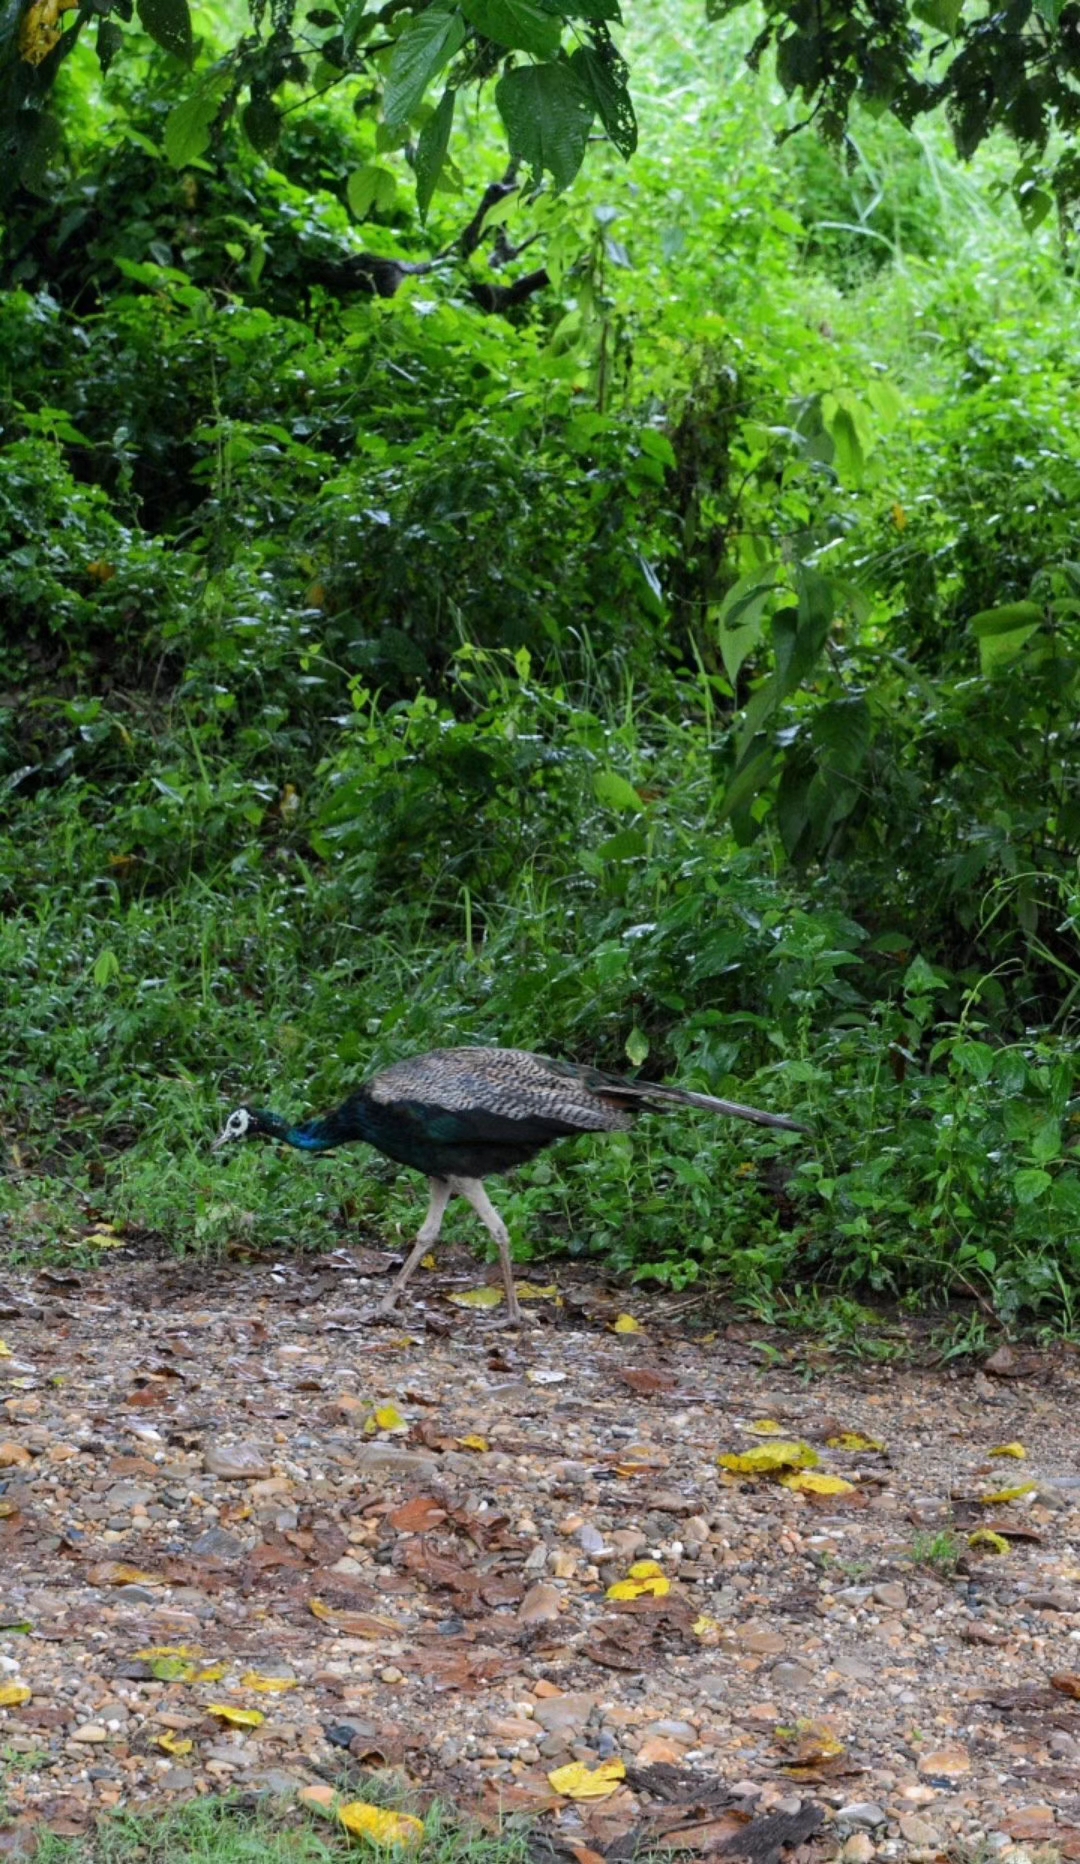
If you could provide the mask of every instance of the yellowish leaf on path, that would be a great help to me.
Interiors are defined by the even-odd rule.
[[[827,1447],[849,1452],[874,1452],[883,1453],[887,1446],[880,1440],[866,1436],[859,1432],[841,1432],[827,1439]]]
[[[404,1432],[409,1429],[408,1423],[394,1404],[387,1404],[376,1408],[364,1425],[365,1434],[372,1434],[378,1431],[391,1433]]]
[[[225,1704],[211,1704],[206,1706],[206,1713],[215,1717],[233,1726],[254,1728],[260,1726],[266,1719],[264,1713],[257,1710],[240,1708]]]
[[[1022,1443],[1015,1441],[992,1447],[987,1454],[992,1458],[1000,1458],[1004,1457],[1022,1460],[1026,1458],[1026,1450]]]
[[[810,1445],[800,1442],[783,1441],[764,1444],[742,1453],[722,1454],[716,1459],[721,1467],[738,1474],[757,1475],[772,1475],[788,1469],[809,1469],[817,1466],[820,1458]]]
[[[555,1791],[572,1800],[586,1800],[604,1798],[615,1792],[626,1775],[625,1765],[621,1759],[615,1758],[602,1763],[593,1770],[581,1762],[571,1763],[547,1773],[548,1781]]]
[[[0,1708],[16,1707],[30,1700],[33,1692],[29,1687],[19,1684],[7,1684],[0,1687]]]
[[[11,1350],[4,1341],[0,1338],[0,1358],[8,1358],[13,1356]]]
[[[0,1499],[0,1519],[7,1518],[14,1515],[19,1512],[17,1503],[10,1500]]]
[[[425,1270],[430,1271],[436,1269],[436,1257],[433,1252],[429,1252],[428,1254],[421,1258],[420,1267]]]
[[[983,1550],[991,1554],[1004,1556],[1010,1554],[1010,1544],[1006,1538],[990,1529],[977,1529],[968,1538],[968,1546],[974,1550]]]
[[[706,1614],[702,1614],[696,1619],[691,1628],[694,1635],[706,1641],[714,1641],[722,1631],[722,1624],[720,1620]]]
[[[777,1735],[783,1741],[794,1748],[793,1760],[801,1766],[815,1766],[838,1758],[845,1753],[844,1744],[827,1722],[801,1719],[792,1727],[776,1729]]]
[[[558,1294],[557,1284],[541,1285],[525,1281],[516,1283],[519,1300],[539,1300],[553,1298]]]
[[[855,1492],[855,1485],[841,1477],[818,1471],[803,1470],[780,1476],[779,1485],[796,1492],[824,1495],[838,1495]]]
[[[163,1751],[172,1756],[179,1757],[192,1752],[194,1744],[190,1738],[180,1737],[170,1732],[166,1732],[156,1737],[156,1743]]]
[[[478,1452],[487,1452],[490,1448],[488,1440],[481,1435],[473,1434],[456,1439],[461,1448]]]
[[[774,1437],[782,1435],[783,1428],[781,1424],[771,1419],[764,1419],[753,1422],[749,1427],[750,1431],[756,1435],[766,1437]]]
[[[346,1609],[332,1608],[316,1597],[307,1601],[310,1612],[320,1621],[335,1625],[343,1635],[365,1637],[374,1639],[401,1634],[402,1626],[392,1620],[372,1614]]]
[[[501,1288],[486,1286],[450,1294],[448,1298],[453,1304],[473,1308],[492,1308],[500,1304],[504,1298]]]
[[[219,1681],[226,1675],[230,1666],[227,1662],[220,1662],[203,1669],[198,1669],[192,1680],[203,1683]]]
[[[190,1661],[199,1658],[201,1654],[198,1650],[184,1645],[178,1646],[161,1645],[148,1647],[134,1652],[134,1658],[141,1660],[151,1660],[161,1658],[175,1657]]]
[[[615,1600],[631,1600],[646,1596],[663,1597],[670,1593],[671,1583],[657,1562],[650,1560],[635,1562],[630,1568],[627,1578],[614,1583],[607,1588],[605,1597]]]
[[[162,1578],[125,1563],[108,1561],[98,1564],[87,1569],[86,1577],[92,1585],[111,1585],[118,1586],[131,1584],[160,1585],[165,1583]]]
[[[1006,1504],[1036,1492],[1037,1486],[1033,1481],[1008,1489],[1004,1489],[983,1495],[978,1498],[983,1506]]]
[[[614,1322],[612,1329],[616,1334],[635,1334],[644,1333],[645,1329],[637,1319],[628,1313],[621,1313]]]
[[[423,1822],[412,1815],[391,1811],[360,1801],[353,1801],[339,1808],[338,1817],[342,1825],[351,1833],[379,1846],[415,1845],[423,1839],[425,1831]]]
[[[298,1680],[293,1678],[278,1677],[262,1674],[256,1671],[249,1671],[240,1678],[241,1686],[262,1693],[282,1693],[298,1687]]]

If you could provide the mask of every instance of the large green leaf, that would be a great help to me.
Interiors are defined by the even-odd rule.
[[[424,124],[417,140],[414,162],[417,202],[421,220],[425,219],[447,153],[455,108],[456,92],[452,87],[447,87],[439,104]]]
[[[762,636],[765,610],[771,598],[783,585],[777,578],[776,566],[770,563],[739,579],[724,599],[718,619],[718,628],[720,651],[729,680],[734,684],[745,660],[758,644]]]
[[[540,58],[553,58],[561,41],[562,20],[532,0],[461,0],[461,8],[467,20],[486,37],[510,49],[520,49]]]
[[[1043,622],[1044,614],[1040,605],[1030,601],[1019,601],[979,612],[970,619],[969,627],[979,643],[980,667],[983,674],[989,674],[1014,659]]]
[[[180,168],[200,157],[209,144],[211,129],[219,113],[222,101],[230,87],[230,79],[225,73],[218,73],[172,110],[166,120],[163,139],[165,154],[172,166]]]
[[[571,64],[592,97],[599,117],[610,140],[622,156],[628,159],[637,148],[637,123],[627,83],[628,68],[604,30],[597,28],[595,44],[579,46],[572,55]]]
[[[568,60],[553,64],[537,65],[512,70],[500,80],[495,91],[496,104],[506,128],[512,156],[528,164],[534,174],[547,169],[560,189],[570,185],[581,166],[595,110],[594,102]]]
[[[189,66],[193,57],[193,34],[188,0],[136,0],[139,19],[145,30],[153,40]]]
[[[465,37],[466,27],[460,11],[446,0],[436,0],[434,4],[412,21],[399,38],[392,53],[383,100],[384,120],[392,127],[406,123],[418,107],[430,82],[460,49]]]

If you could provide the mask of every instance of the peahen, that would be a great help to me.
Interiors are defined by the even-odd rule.
[[[506,1294],[506,1320],[519,1325],[521,1317],[514,1286],[508,1232],[485,1192],[483,1179],[518,1166],[560,1138],[591,1131],[627,1130],[639,1110],[673,1104],[697,1107],[775,1128],[806,1130],[790,1118],[678,1088],[624,1078],[509,1048],[453,1048],[436,1050],[396,1064],[369,1079],[327,1115],[294,1125],[278,1114],[241,1105],[229,1117],[213,1147],[259,1135],[310,1152],[325,1152],[350,1141],[365,1141],[387,1157],[424,1173],[429,1178],[430,1204],[411,1253],[377,1313],[391,1313],[422,1255],[436,1244],[449,1198],[458,1193],[469,1202],[497,1244]]]

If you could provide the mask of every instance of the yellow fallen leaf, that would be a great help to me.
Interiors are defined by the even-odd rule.
[[[462,1448],[479,1452],[487,1452],[490,1448],[488,1440],[481,1435],[473,1434],[457,1439],[458,1445]]]
[[[202,1683],[216,1682],[222,1679],[227,1673],[230,1666],[227,1662],[219,1662],[208,1667],[196,1670],[195,1674],[190,1680]]]
[[[626,1778],[625,1766],[621,1759],[615,1758],[602,1763],[592,1770],[583,1762],[570,1763],[548,1773],[549,1783],[555,1791],[572,1800],[587,1800],[607,1797],[617,1790],[619,1783]]]
[[[825,1495],[837,1495],[855,1492],[855,1485],[839,1476],[808,1470],[802,1470],[791,1474],[780,1476],[778,1480],[781,1486],[797,1492]]]
[[[613,1324],[612,1330],[619,1334],[633,1334],[642,1333],[646,1331],[638,1320],[628,1313],[621,1313]]]
[[[298,1686],[298,1679],[270,1676],[254,1671],[250,1671],[240,1678],[241,1686],[262,1693],[280,1693],[290,1691]]]
[[[388,1404],[377,1408],[367,1420],[364,1427],[367,1434],[372,1434],[377,1431],[390,1432],[394,1433],[408,1431],[409,1424],[394,1404]]]
[[[0,1358],[7,1358],[13,1356],[11,1350],[1,1338],[0,1340]]]
[[[87,1569],[87,1577],[91,1584],[120,1586],[130,1584],[161,1585],[165,1583],[161,1578],[126,1563],[107,1561]]]
[[[1004,1457],[1022,1460],[1026,1458],[1026,1449],[1019,1441],[1013,1441],[990,1448],[988,1455],[992,1458],[999,1458]]]
[[[550,1299],[558,1293],[557,1284],[540,1285],[526,1281],[516,1283],[518,1297],[522,1300],[533,1300]]]
[[[173,1657],[184,1659],[189,1661],[198,1658],[200,1654],[197,1649],[185,1646],[174,1646],[163,1645],[147,1647],[132,1653],[136,1659],[145,1660]]]
[[[817,1454],[807,1443],[783,1441],[767,1443],[740,1454],[722,1454],[717,1459],[719,1466],[735,1473],[754,1475],[772,1475],[784,1470],[816,1467],[819,1461]]]
[[[771,1419],[757,1420],[748,1427],[753,1434],[768,1437],[781,1436],[783,1428],[781,1424]]]
[[[817,1766],[836,1759],[844,1754],[846,1748],[829,1723],[801,1718],[793,1727],[776,1729],[777,1737],[794,1746],[794,1761],[801,1766]]]
[[[0,1499],[0,1519],[9,1517],[19,1512],[18,1505],[15,1501]]]
[[[704,1640],[716,1640],[722,1629],[722,1625],[720,1620],[706,1614],[702,1614],[696,1619],[691,1628],[694,1635]]]
[[[503,1291],[497,1287],[486,1286],[451,1294],[448,1298],[454,1304],[472,1308],[493,1308],[503,1301]]]
[[[165,1656],[152,1659],[149,1666],[154,1679],[163,1682],[193,1683],[199,1677],[199,1668],[197,1664],[175,1656]],[[219,1673],[224,1674],[224,1666]],[[217,1680],[211,1677],[207,1680]]]
[[[225,1704],[208,1704],[205,1712],[233,1726],[254,1728],[259,1726],[266,1720],[263,1712],[251,1709],[244,1709]]]
[[[627,1578],[612,1584],[607,1590],[606,1597],[615,1600],[631,1600],[645,1596],[664,1597],[670,1592],[671,1582],[664,1574],[658,1563],[652,1560],[644,1560],[635,1563],[630,1568]]]
[[[884,1452],[886,1447],[882,1441],[864,1435],[858,1432],[844,1432],[827,1439],[828,1447],[849,1452]]]
[[[975,1550],[981,1549],[996,1555],[1009,1555],[1011,1546],[1005,1537],[989,1529],[978,1529],[968,1537],[968,1546]]]
[[[1036,1492],[1038,1484],[1030,1482],[1008,1489],[1004,1489],[983,1495],[977,1499],[985,1506],[1006,1504]]]
[[[156,1744],[165,1752],[175,1757],[179,1757],[189,1753],[193,1750],[194,1742],[189,1738],[182,1738],[170,1732],[166,1732],[156,1738]]]
[[[412,1815],[391,1811],[360,1801],[354,1801],[339,1808],[338,1817],[343,1826],[351,1833],[380,1846],[415,1845],[423,1839],[425,1831],[423,1822]]]
[[[436,1255],[430,1252],[421,1258],[420,1267],[425,1270],[430,1271],[434,1270],[436,1266]]]
[[[330,1622],[336,1617],[336,1611],[317,1598],[312,1598],[309,1602],[309,1611],[321,1621]]]
[[[0,1685],[0,1708],[16,1707],[30,1700],[33,1692],[28,1686],[17,1684]]]

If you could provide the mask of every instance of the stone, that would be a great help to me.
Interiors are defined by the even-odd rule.
[[[838,1810],[835,1816],[837,1824],[854,1825],[862,1828],[873,1829],[887,1824],[888,1817],[884,1810],[875,1802],[851,1802]]]
[[[269,1478],[273,1471],[263,1451],[253,1444],[240,1442],[236,1443],[213,1443],[204,1451],[204,1465],[207,1472],[222,1479],[235,1480],[252,1480]]]
[[[903,1611],[907,1604],[907,1590],[900,1581],[890,1581],[872,1587],[872,1597],[874,1602],[892,1611]]]
[[[30,1464],[33,1460],[30,1451],[23,1446],[11,1441],[0,1442],[0,1468],[22,1467]]]
[[[526,1625],[548,1622],[558,1618],[561,1595],[555,1587],[544,1583],[537,1583],[530,1588],[522,1600],[517,1613],[519,1622]]]
[[[964,1748],[958,1747],[935,1749],[919,1757],[918,1772],[925,1777],[949,1782],[969,1772],[971,1767],[970,1757]]]
[[[192,1551],[195,1555],[226,1560],[235,1560],[241,1558],[244,1552],[244,1543],[236,1536],[217,1526],[205,1530],[192,1544]]]
[[[106,1506],[111,1511],[123,1513],[129,1512],[138,1507],[143,1507],[155,1499],[156,1491],[152,1488],[145,1485],[132,1482],[119,1482],[108,1491],[105,1497]]]
[[[901,1835],[907,1843],[920,1848],[937,1847],[941,1841],[937,1829],[930,1821],[919,1814],[906,1814],[899,1819],[899,1828]]]
[[[782,1661],[775,1664],[770,1672],[770,1683],[777,1688],[792,1690],[804,1690],[815,1685],[816,1680],[812,1672],[798,1662]]]
[[[865,1830],[850,1834],[843,1846],[841,1855],[846,1864],[867,1864],[874,1855],[875,1847]]]
[[[69,1737],[73,1741],[93,1745],[107,1742],[109,1733],[101,1723],[88,1723],[75,1728]]]
[[[582,1730],[598,1698],[592,1692],[573,1692],[563,1695],[542,1698],[535,1703],[534,1712],[536,1722],[549,1734],[577,1733]]]

